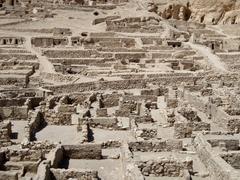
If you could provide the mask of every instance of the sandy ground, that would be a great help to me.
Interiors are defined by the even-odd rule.
[[[23,141],[25,132],[24,127],[27,125],[28,121],[24,121],[16,120],[15,121],[11,121],[12,125],[12,132],[15,137],[17,137],[17,139],[13,139],[13,141],[20,142],[22,142]]]
[[[36,134],[36,136],[37,140],[42,141],[49,140],[47,141],[54,142],[60,142],[63,144],[76,144],[80,142],[82,138],[82,136],[80,132],[77,132],[77,127],[75,126],[63,126],[49,125]]]
[[[113,140],[128,141],[134,140],[134,137],[132,136],[130,131],[116,131],[106,130],[102,129],[92,128],[94,135],[94,140],[96,143],[99,142],[104,142],[109,140]]]

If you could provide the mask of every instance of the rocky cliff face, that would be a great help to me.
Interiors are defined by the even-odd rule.
[[[208,24],[236,24],[240,23],[240,1],[238,0],[193,0],[190,8],[192,12],[191,16],[191,20],[192,19],[196,21],[201,22]]]
[[[188,21],[192,21],[204,23],[209,24],[239,24],[240,22],[240,0],[189,0],[189,2],[186,2],[186,0],[179,1],[167,3],[160,3],[164,1],[159,0],[155,3],[159,4],[158,12],[156,12],[164,18],[169,19],[171,18],[176,19],[180,19]]]

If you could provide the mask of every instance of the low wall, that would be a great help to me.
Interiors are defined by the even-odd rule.
[[[28,116],[28,106],[11,106],[9,107],[0,107],[0,117],[3,119],[12,119],[16,120],[17,119],[21,119],[26,120]]]
[[[0,143],[0,147],[7,146],[11,145],[11,137],[12,129],[11,131],[12,126],[11,128],[12,124],[9,122],[5,123],[1,123],[0,128],[0,136],[1,140]]]
[[[47,158],[50,162],[51,167],[54,168],[58,168],[60,164],[64,157],[64,155],[63,148],[61,146],[57,146],[55,149],[51,150],[49,154],[48,153],[48,158]]]
[[[172,151],[177,150],[181,151],[183,147],[182,141],[178,140],[164,140],[162,141],[143,141],[129,142],[129,147],[131,151],[151,152],[157,152]]]
[[[1,179],[10,180],[18,180],[18,173],[16,172],[4,171],[0,171],[0,175]]]
[[[65,156],[71,159],[101,159],[102,157],[102,151],[101,144],[83,144],[81,145],[65,145],[63,146],[64,152],[64,156]]]
[[[198,134],[195,139],[194,142],[195,147],[197,152],[200,159],[205,165],[209,171],[210,174],[212,179],[215,180],[227,180],[225,179],[232,180],[238,180],[240,176],[239,172],[232,167],[218,155],[214,152],[212,152],[211,145],[204,139],[203,135],[199,134]]]
[[[77,169],[57,169],[51,168],[50,170],[52,174],[54,179],[57,180],[65,180],[69,179],[86,180],[97,180],[99,179],[98,174],[98,172],[93,170]]]
[[[31,112],[30,113],[29,115],[30,121],[25,128],[25,134],[26,134],[25,136],[29,141],[34,140],[35,140],[35,135],[45,124],[44,118],[42,112],[41,114],[40,110],[35,111]]]
[[[151,83],[155,83],[159,85],[172,85],[181,84],[181,82],[185,82],[194,83],[195,80],[201,79],[204,77],[185,77],[177,76],[179,77],[171,76],[173,77],[163,78],[142,79],[121,80],[117,81],[104,81],[92,82],[80,83],[64,85],[54,86],[47,86],[42,88],[44,88],[52,91],[55,93],[65,93],[80,92],[93,91],[110,90],[114,90],[135,89],[143,89],[147,87],[147,84]]]
[[[122,166],[123,173],[124,175],[124,179],[129,180],[143,180],[145,179],[141,172],[134,162],[132,153],[129,149],[128,145],[126,144],[124,144],[121,148],[120,154],[120,158]]]
[[[169,177],[183,177],[186,169],[187,170],[192,171],[193,169],[193,162],[192,160],[186,161],[188,160],[182,161],[168,159],[164,159],[162,160],[143,161],[137,163],[139,168],[141,171],[143,175],[147,176],[160,177],[164,176]]]
[[[93,117],[89,123],[89,125],[93,127],[106,128],[117,129],[118,127],[118,122],[117,118],[111,117],[97,117],[97,118],[95,117],[94,119]]]

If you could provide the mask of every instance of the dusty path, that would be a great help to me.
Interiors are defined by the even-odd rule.
[[[227,69],[227,65],[221,61],[219,57],[216,55],[212,53],[211,49],[205,46],[197,44],[194,44],[190,42],[189,42],[185,43],[185,44],[190,46],[192,49],[197,51],[201,56],[202,54],[202,56],[207,58],[209,64],[213,67],[214,67],[217,72],[222,73],[228,73],[229,71]]]
[[[31,53],[36,55],[39,61],[39,66],[40,64],[39,68],[40,72],[52,73],[56,73],[56,72],[52,63],[48,61],[47,57],[43,56],[42,55],[40,50],[39,52],[31,46],[31,38],[29,37],[25,37],[26,39],[25,45],[24,43],[26,49],[31,52]]]

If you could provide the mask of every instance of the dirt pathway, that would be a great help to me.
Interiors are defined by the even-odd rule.
[[[24,45],[27,50],[31,52],[31,53],[36,55],[39,61],[40,68],[39,66],[39,68],[40,72],[52,73],[56,73],[56,72],[52,63],[48,61],[47,57],[43,56],[42,57],[41,51],[38,51],[32,47],[31,42],[31,38],[29,37],[25,37],[26,39],[26,41]]]
[[[217,72],[222,73],[228,73],[229,71],[227,69],[227,65],[221,61],[219,57],[217,55],[213,54],[212,50],[209,48],[205,46],[197,44],[194,44],[190,42],[188,42],[184,44],[191,46],[190,47],[194,50],[196,50],[201,56],[202,54],[202,56],[207,58],[209,64],[213,67],[214,67]]]

